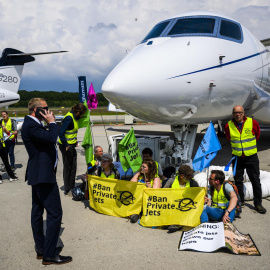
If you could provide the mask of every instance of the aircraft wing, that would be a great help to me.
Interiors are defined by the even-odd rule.
[[[44,52],[32,53],[28,53],[12,54],[7,54],[8,57],[14,57],[29,56],[38,55],[49,54],[60,53],[69,52],[67,51],[55,51],[51,52]]]
[[[270,46],[270,38],[266,39],[259,41],[265,46]]]

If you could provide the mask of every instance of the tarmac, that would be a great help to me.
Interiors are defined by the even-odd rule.
[[[265,270],[270,268],[270,237],[269,231],[270,197],[263,199],[263,205],[268,211],[264,216],[254,211],[252,200],[247,202],[240,219],[235,220],[234,224],[241,233],[250,234],[262,256],[233,255],[223,250],[212,253],[207,253],[177,250],[182,231],[191,228],[185,228],[169,235],[166,229],[153,229],[141,227],[137,224],[132,224],[126,219],[103,215],[90,210],[88,201],[80,202],[75,201],[70,197],[65,197],[63,193],[62,159],[59,151],[60,160],[58,164],[57,177],[63,209],[63,217],[59,242],[64,245],[61,255],[70,255],[74,258],[72,262],[61,266],[51,265],[47,267],[51,269],[166,269],[186,269],[190,270],[197,269],[256,269]],[[1,230],[0,239],[0,269],[39,269],[45,267],[36,257],[30,222],[31,202],[31,188],[24,180],[28,156],[20,136],[15,148],[16,166],[16,171],[19,181],[9,182],[7,173],[3,173],[3,182],[0,186],[0,226]],[[94,144],[103,146],[105,153],[108,148],[107,136],[130,131],[131,125],[93,126]],[[270,172],[270,148],[269,131],[261,134],[258,145],[260,164],[260,169]],[[169,125],[133,125],[136,134],[172,135]],[[210,165],[225,166],[231,157],[230,147],[225,137],[219,137],[220,141],[223,147]],[[83,150],[80,145],[77,149],[78,155],[77,184],[81,183],[80,177],[86,170],[85,160],[83,154]],[[197,136],[194,148],[194,154],[203,136],[200,132]],[[83,139],[85,128],[79,130],[78,140],[80,144]],[[200,130],[207,127],[200,125]]]

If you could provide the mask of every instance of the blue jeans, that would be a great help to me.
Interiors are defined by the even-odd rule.
[[[15,163],[14,149],[15,147],[15,139],[14,141],[10,140],[6,140],[8,141],[5,141],[6,149],[9,155],[10,163],[11,167],[14,167]]]
[[[205,222],[209,222],[209,220],[214,221],[222,221],[222,219],[229,204],[229,201],[226,205],[226,209],[223,209],[206,206],[206,207],[203,211],[201,215],[201,223]],[[230,213],[229,215],[231,223],[232,222],[233,222],[235,216],[235,212],[236,208],[234,208]]]

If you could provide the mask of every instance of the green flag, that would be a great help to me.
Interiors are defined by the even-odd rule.
[[[84,105],[85,105],[87,109],[84,115],[78,120],[78,124],[79,128],[86,127],[87,127],[89,122],[90,122],[90,111],[88,110],[87,101],[85,98]]]
[[[90,163],[92,161],[93,157],[93,147],[92,143],[91,130],[90,123],[89,121],[87,126],[82,144],[82,146],[85,150],[85,156],[86,164]]]
[[[131,128],[131,129],[121,141],[118,146],[119,157],[123,170],[126,171],[131,167],[132,171],[134,172],[138,171],[142,163],[142,159],[140,155],[139,149],[133,128]]]

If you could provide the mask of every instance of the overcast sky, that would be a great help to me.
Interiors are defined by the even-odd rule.
[[[114,66],[126,55],[126,50],[130,51],[133,47],[141,41],[156,23],[167,18],[187,11],[198,10],[204,10],[222,13],[236,19],[246,27],[259,39],[270,38],[270,0],[178,0],[75,0],[0,0],[0,51],[8,47],[17,49],[26,52],[39,52],[61,50],[66,50],[70,52],[60,55],[52,55],[36,56],[36,61],[25,65],[22,79],[19,90],[26,90],[78,91],[78,76],[86,75],[89,88],[91,81],[98,93],[104,80]]]

